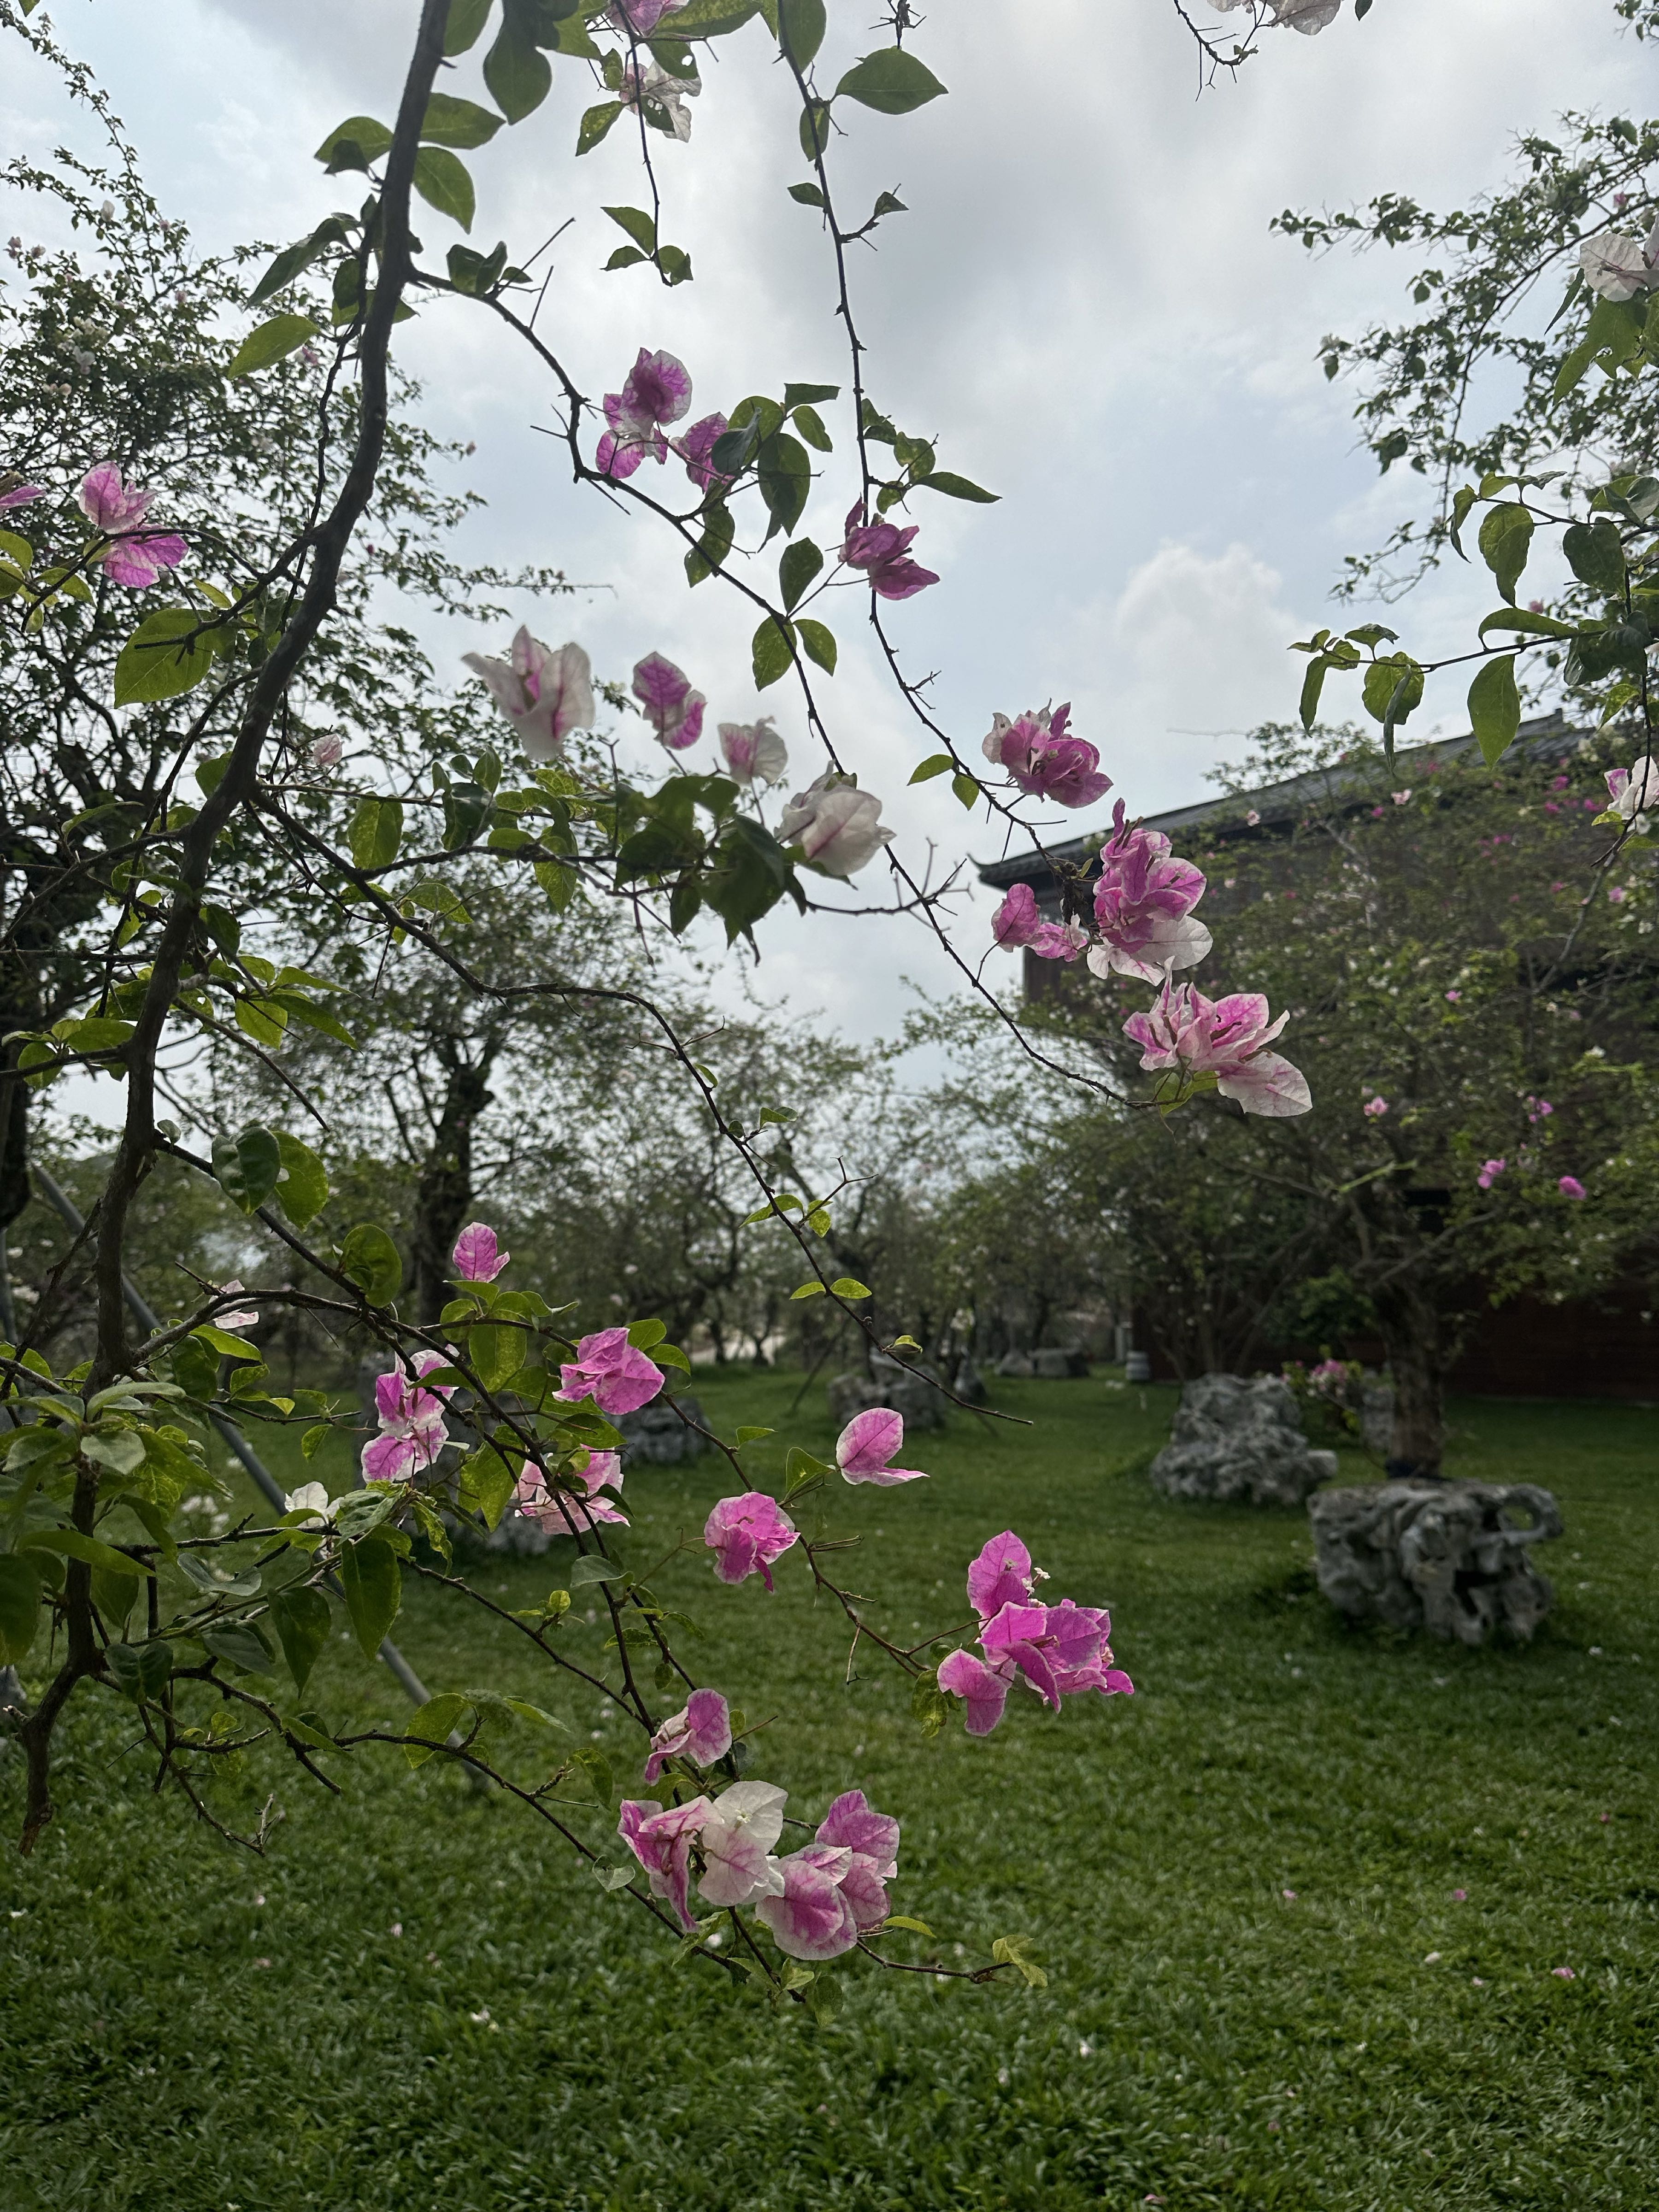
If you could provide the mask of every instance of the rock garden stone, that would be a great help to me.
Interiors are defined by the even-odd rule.
[[[857,1414],[874,1407],[886,1407],[900,1413],[908,1431],[943,1428],[947,1402],[926,1378],[907,1372],[895,1362],[883,1359],[871,1364],[878,1370],[874,1375],[853,1371],[834,1377],[826,1387],[830,1418],[838,1431]]]
[[[1212,1373],[1184,1384],[1169,1445],[1153,1461],[1150,1474],[1155,1487],[1170,1496],[1245,1501],[1254,1504],[1300,1505],[1319,1485],[1334,1477],[1339,1464],[1334,1452],[1310,1449],[1304,1434],[1296,1401],[1288,1385],[1278,1376],[1253,1380]]]
[[[995,1371],[1001,1376],[1015,1378],[1030,1378],[1035,1372],[1031,1353],[1013,1349],[1004,1355],[998,1363]]]
[[[1078,1347],[1043,1347],[1034,1350],[1030,1356],[1033,1375],[1041,1379],[1071,1379],[1086,1376],[1089,1370],[1088,1355]]]
[[[1534,1565],[1534,1547],[1564,1533],[1561,1516],[1554,1495],[1537,1485],[1402,1481],[1327,1492],[1308,1501],[1316,1547],[1316,1575],[1322,1593],[1344,1615],[1477,1646],[1487,1641],[1501,1624],[1522,1641],[1529,1638],[1553,1604],[1553,1585]]]

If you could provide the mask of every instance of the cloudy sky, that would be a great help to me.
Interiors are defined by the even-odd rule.
[[[1285,647],[1322,620],[1344,553],[1379,543],[1410,490],[1355,451],[1346,388],[1327,384],[1315,356],[1321,335],[1400,311],[1408,268],[1382,257],[1316,259],[1267,229],[1281,208],[1358,202],[1389,189],[1444,206],[1502,177],[1513,137],[1571,105],[1645,112],[1656,57],[1619,33],[1606,0],[1379,0],[1363,25],[1347,9],[1320,38],[1269,33],[1241,79],[1198,96],[1193,46],[1167,0],[936,0],[914,43],[951,94],[905,119],[851,108],[834,157],[848,207],[896,186],[908,206],[854,263],[872,392],[903,428],[937,437],[939,462],[1000,491],[1000,505],[973,507],[918,495],[919,551],[944,580],[890,617],[912,672],[937,671],[936,709],[961,742],[975,747],[993,713],[1066,697],[1135,813],[1201,797],[1206,769],[1255,721],[1292,713],[1301,665]],[[649,270],[600,273],[619,236],[598,208],[641,198],[627,131],[573,165],[575,119],[594,96],[585,64],[561,64],[552,98],[532,118],[470,159],[481,193],[474,242],[526,252],[568,219],[541,326],[585,391],[613,390],[639,343],[673,349],[695,377],[694,415],[792,380],[847,382],[818,219],[785,194],[802,174],[792,97],[757,23],[719,46],[686,148],[658,141],[666,236],[690,250],[698,281],[666,294]],[[59,0],[56,27],[109,85],[162,201],[207,246],[295,236],[344,197],[308,157],[328,128],[354,112],[391,118],[414,5],[403,0]],[[406,328],[404,358],[426,381],[434,426],[477,443],[468,480],[490,503],[471,540],[481,557],[550,562],[597,587],[583,599],[521,611],[551,642],[579,635],[607,674],[658,648],[684,665],[722,720],[775,708],[797,761],[814,773],[787,687],[755,697],[741,605],[684,586],[675,550],[656,528],[569,484],[546,437],[551,397],[535,365],[504,349],[484,316],[436,309]],[[844,658],[829,695],[836,742],[900,828],[909,857],[990,856],[995,834],[965,818],[942,781],[907,792],[908,769],[933,746],[906,718],[861,641],[852,594],[829,605]],[[768,923],[762,984],[855,1034],[892,1026],[908,1000],[902,977],[945,987],[945,960],[909,923]],[[45,153],[69,129],[41,72],[0,47],[0,123],[7,145]],[[1430,649],[1482,607],[1450,576],[1406,609],[1407,641]],[[821,79],[873,43],[874,0],[833,0]],[[840,435],[805,525],[830,544],[850,495]],[[976,958],[988,910],[982,896],[961,928]],[[1427,711],[1455,726],[1460,702],[1451,686]],[[466,646],[505,641],[434,639],[447,666]],[[449,87],[477,94],[475,54]],[[422,210],[428,247],[454,234]]]

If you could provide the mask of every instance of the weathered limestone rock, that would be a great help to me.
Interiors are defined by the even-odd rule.
[[[878,1356],[871,1362],[874,1375],[851,1371],[833,1378],[826,1387],[830,1417],[839,1430],[858,1413],[874,1407],[885,1407],[899,1413],[908,1430],[932,1430],[944,1427],[947,1401],[925,1378],[908,1372],[896,1362]]]
[[[633,1413],[617,1417],[611,1422],[623,1436],[622,1455],[625,1469],[638,1464],[676,1464],[698,1458],[706,1448],[706,1439],[690,1422],[708,1425],[700,1402],[689,1392],[675,1388],[673,1407],[659,1399]]]
[[[1030,1377],[1035,1373],[1032,1355],[1024,1351],[1012,1350],[1001,1358],[997,1365],[996,1371],[1001,1376],[1023,1379]]]
[[[1368,1376],[1364,1382],[1361,1407],[1361,1433],[1366,1449],[1385,1457],[1391,1451],[1395,1401],[1393,1383]]]
[[[1036,1376],[1044,1379],[1069,1379],[1087,1376],[1089,1367],[1087,1354],[1079,1347],[1040,1347],[1030,1353],[1032,1371]]]
[[[964,1355],[957,1366],[952,1384],[956,1396],[964,1403],[972,1406],[981,1406],[988,1402],[989,1393],[982,1372],[970,1355]]]
[[[1533,1564],[1532,1547],[1563,1534],[1563,1521],[1553,1494],[1537,1486],[1470,1482],[1400,1482],[1327,1492],[1309,1500],[1320,1588],[1337,1609],[1352,1620],[1373,1620],[1476,1646],[1486,1641],[1501,1622],[1523,1640],[1529,1638],[1553,1604],[1553,1585]],[[1520,1513],[1530,1516],[1530,1525],[1517,1525]]]
[[[1337,1455],[1309,1448],[1290,1387],[1277,1376],[1250,1380],[1224,1374],[1210,1374],[1186,1383],[1169,1444],[1152,1463],[1153,1486],[1171,1496],[1247,1501],[1254,1504],[1300,1505],[1317,1486],[1337,1474]]]

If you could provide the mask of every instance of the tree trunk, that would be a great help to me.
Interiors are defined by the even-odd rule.
[[[1388,1355],[1395,1396],[1390,1452],[1386,1471],[1391,1480],[1440,1476],[1443,1442],[1443,1350],[1441,1317],[1436,1303],[1423,1285],[1406,1277],[1373,1292],[1373,1303]]]
[[[422,1326],[435,1324],[451,1296],[452,1248],[472,1207],[472,1133],[475,1122],[492,1100],[486,1081],[493,1049],[475,1066],[451,1057],[443,1107],[416,1189],[413,1241],[413,1255],[416,1317]]]

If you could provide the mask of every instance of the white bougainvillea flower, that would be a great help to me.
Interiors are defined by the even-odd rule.
[[[682,143],[690,140],[693,117],[684,104],[686,98],[697,96],[702,89],[701,82],[695,71],[684,76],[673,75],[653,58],[641,73],[635,64],[626,64],[617,97],[623,107],[641,105],[659,108],[668,122],[672,135]]]
[[[788,757],[784,742],[774,726],[770,717],[763,717],[752,725],[719,724],[719,737],[729,777],[745,789],[757,782],[773,787],[787,773]]]
[[[289,1513],[304,1513],[307,1517],[301,1525],[307,1528],[321,1528],[331,1522],[337,1510],[336,1502],[331,1500],[325,1485],[319,1481],[313,1481],[301,1486],[284,1498],[284,1510]]]
[[[1580,249],[1580,267],[1589,287],[1601,296],[1619,303],[1659,283],[1659,224],[1657,221],[1644,242],[1627,234],[1608,232],[1583,241]]]
[[[778,824],[780,842],[799,842],[805,861],[824,874],[847,878],[866,865],[896,834],[879,822],[881,802],[872,794],[860,791],[851,780],[829,770],[805,792],[793,796]]]
[[[589,658],[581,646],[569,641],[556,651],[532,636],[522,625],[512,641],[509,662],[469,652],[462,659],[483,681],[497,707],[515,729],[532,761],[547,762],[562,758],[567,737],[575,729],[592,727],[596,712]]]
[[[1273,20],[1275,27],[1291,27],[1306,35],[1314,35],[1329,25],[1340,11],[1341,0],[1276,0],[1276,11]]]

